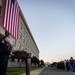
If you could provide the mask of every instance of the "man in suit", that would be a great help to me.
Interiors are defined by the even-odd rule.
[[[6,75],[7,66],[8,62],[8,60],[10,53],[11,49],[9,45],[10,37],[9,33],[8,33],[6,30],[5,35],[1,40],[0,38],[0,75]]]

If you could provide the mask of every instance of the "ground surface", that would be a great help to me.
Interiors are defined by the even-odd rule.
[[[40,75],[75,75],[75,72],[73,72],[65,71],[53,68],[49,67],[46,67],[41,73]]]

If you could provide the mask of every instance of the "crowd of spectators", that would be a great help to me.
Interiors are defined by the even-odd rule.
[[[59,69],[63,69],[63,70],[75,72],[75,61],[72,56],[69,60],[64,59],[66,60],[62,61],[59,61],[61,62],[56,63],[56,67]]]

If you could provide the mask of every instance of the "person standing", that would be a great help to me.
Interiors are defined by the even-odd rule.
[[[10,36],[8,32],[6,30],[5,35],[1,40],[0,38],[0,75],[6,75],[7,66],[8,62],[9,54],[10,56],[11,47],[9,46]]]
[[[70,59],[70,63],[72,67],[72,71],[74,71],[74,60],[72,56]]]
[[[68,60],[67,64],[68,62],[68,67],[69,71],[72,71],[72,67],[70,63],[70,60]]]
[[[65,58],[64,63],[64,68],[66,72],[67,68],[66,63],[67,63]]]

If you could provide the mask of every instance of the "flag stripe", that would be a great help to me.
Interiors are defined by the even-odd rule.
[[[11,13],[12,11],[11,16],[11,33],[13,36],[13,12],[14,8],[13,10],[13,5],[12,3],[12,8]]]
[[[16,33],[17,35],[16,36],[18,40],[19,18],[18,15],[19,15],[19,9],[20,9],[19,6],[17,5],[17,7],[18,8],[16,12],[18,12],[17,15],[16,15],[17,17],[16,17],[16,20],[17,21],[16,24],[17,24],[17,27],[16,27],[17,29],[16,29]],[[18,19],[17,19],[18,18]]]
[[[4,9],[2,21],[2,25],[5,29],[9,31],[9,32],[14,38],[18,39],[18,35],[17,37],[18,34],[18,30],[19,22],[19,8],[20,10],[17,0],[14,1],[16,2],[12,2],[15,0],[4,0]]]
[[[15,32],[14,36],[16,36],[16,14],[17,16],[16,11],[18,9],[15,9],[15,15],[14,13],[15,16],[14,21],[15,25],[14,23],[15,27],[15,29],[14,34]],[[15,2],[15,8],[17,8],[17,4],[16,3],[18,2]]]
[[[15,12],[16,12],[15,15],[16,19],[15,17],[15,35],[17,38],[16,33],[17,35],[16,29],[17,31],[17,18],[18,10],[17,12],[18,8]],[[17,1],[16,3],[16,8],[17,6]]]
[[[4,27],[4,18],[5,14],[6,4],[6,0],[2,0],[4,1],[4,8],[2,20],[2,24]]]
[[[8,19],[8,31],[11,32],[9,31],[10,29],[9,30],[10,24],[10,20],[11,8],[11,0],[10,0],[9,5],[9,12],[8,16],[9,14]]]
[[[13,4],[13,11],[12,16],[13,14],[12,19],[12,33],[14,37],[14,11],[15,9]]]
[[[11,13],[12,5],[11,3],[10,5],[10,13],[9,17],[10,15],[9,24],[9,33],[11,33],[11,17],[12,11]]]
[[[6,0],[6,7],[5,11],[4,22],[4,28],[6,28],[6,20],[7,12],[8,8],[7,10],[8,6],[8,0]]]
[[[6,28],[9,32],[8,27],[9,29],[9,24],[10,12],[10,4],[11,0],[8,1],[9,5],[8,8],[7,19],[7,23],[6,21],[7,28]]]
[[[10,25],[9,27],[9,31],[12,35],[12,19],[13,7],[11,2],[11,6],[10,15],[10,23],[9,21]]]

